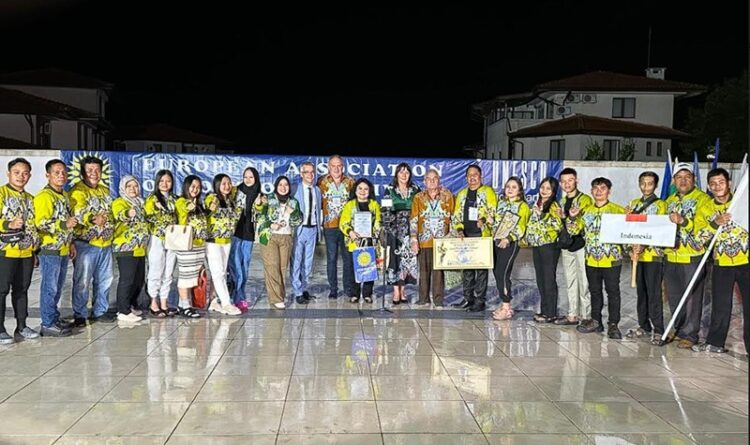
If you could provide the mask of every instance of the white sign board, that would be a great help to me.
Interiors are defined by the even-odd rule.
[[[602,243],[617,244],[634,244],[664,247],[673,247],[675,243],[677,226],[669,220],[669,215],[623,214],[602,214],[600,234],[599,238]]]
[[[732,216],[732,221],[747,230],[749,226],[748,221],[748,173],[746,170],[736,189],[735,189],[733,198],[728,211]]]

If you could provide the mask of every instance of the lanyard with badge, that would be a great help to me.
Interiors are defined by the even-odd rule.
[[[432,231],[437,231],[438,228],[442,231],[444,222],[439,210],[442,210],[440,206],[441,203],[439,198],[435,200],[430,200],[429,205],[429,218],[428,216],[429,226],[434,230]]]

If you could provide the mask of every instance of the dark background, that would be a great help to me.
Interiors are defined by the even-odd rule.
[[[0,5],[0,72],[54,66],[110,81],[117,85],[108,115],[116,125],[163,122],[234,141],[238,152],[332,153],[392,155],[461,156],[462,146],[482,143],[482,124],[471,119],[470,105],[497,95],[528,91],[534,84],[599,69],[642,75],[647,65],[648,29],[652,27],[651,66],[665,66],[667,79],[711,85],[741,74],[748,64],[748,2],[667,2],[645,1],[613,2],[565,1],[529,2],[513,6],[500,1],[491,9],[465,6],[439,7],[345,7],[307,6],[278,2],[278,6],[239,7],[237,2],[202,2],[192,5],[185,2],[11,0]],[[677,128],[688,104],[678,102]]]

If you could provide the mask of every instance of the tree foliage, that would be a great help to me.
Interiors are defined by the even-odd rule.
[[[683,155],[690,154],[694,151],[703,155],[712,153],[716,137],[720,138],[720,162],[739,162],[748,150],[748,72],[746,71],[739,77],[729,79],[711,89],[706,98],[703,109],[691,108],[688,112],[688,118],[683,130],[692,135],[690,139],[681,145]]]

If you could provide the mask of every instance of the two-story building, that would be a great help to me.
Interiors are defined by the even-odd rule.
[[[143,152],[190,153],[232,153],[232,151],[224,148],[232,145],[232,142],[219,138],[164,124],[154,124],[150,125],[119,126],[112,134],[113,144],[116,150]]]
[[[649,68],[644,77],[603,71],[592,72],[536,85],[530,92],[500,96],[473,106],[473,113],[484,121],[484,151],[477,156],[493,159],[585,159],[590,152],[599,151],[603,159],[645,161],[662,159],[674,140],[689,137],[686,133],[673,129],[675,100],[704,93],[705,87],[696,84],[664,80],[665,68]]]
[[[0,74],[0,136],[45,148],[80,149],[100,149],[106,146],[108,133],[113,129],[106,116],[106,108],[113,85],[107,82],[59,69],[41,69]]]

